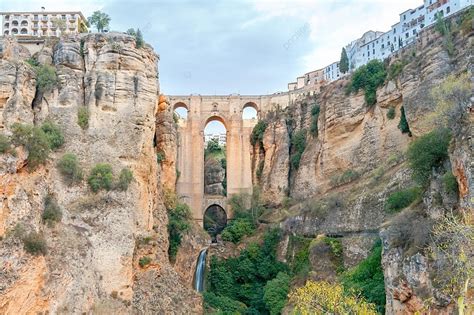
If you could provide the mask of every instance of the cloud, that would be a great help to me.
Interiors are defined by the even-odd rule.
[[[309,44],[300,57],[306,72],[320,68],[338,60],[342,47],[361,36],[365,31],[372,30],[388,31],[392,25],[397,22],[401,11],[421,5],[421,1],[405,0],[351,0],[347,1],[337,0],[324,0],[320,1],[302,0],[256,0],[252,3],[262,18],[269,19],[299,16],[303,22],[308,22],[310,27]],[[254,21],[258,21],[259,17],[255,17]]]

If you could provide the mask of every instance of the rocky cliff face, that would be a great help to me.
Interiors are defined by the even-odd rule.
[[[456,33],[453,38],[454,54],[450,56],[443,45],[443,37],[432,28],[423,32],[415,45],[405,49],[388,61],[388,65],[401,60],[406,62],[402,72],[397,78],[388,81],[377,90],[377,103],[369,108],[365,103],[363,92],[348,95],[345,91],[349,79],[342,79],[326,86],[315,96],[306,96],[297,101],[284,111],[271,115],[282,116],[278,119],[269,119],[263,142],[264,151],[258,143],[254,149],[253,160],[254,174],[258,171],[260,163],[264,162],[260,177],[254,176],[254,182],[262,186],[262,194],[271,200],[283,202],[285,194],[280,191],[285,190],[292,199],[286,218],[281,224],[286,234],[315,238],[320,234],[341,237],[344,249],[344,266],[349,267],[366,256],[374,238],[379,234],[383,241],[383,262],[387,295],[387,314],[410,314],[423,308],[426,297],[434,297],[434,312],[445,314],[452,312],[452,303],[432,284],[433,261],[420,248],[401,245],[400,234],[415,238],[422,237],[443,213],[456,206],[473,212],[472,149],[472,110],[469,118],[471,123],[452,144],[450,154],[450,164],[445,167],[452,170],[460,187],[459,203],[445,198],[439,179],[433,181],[431,190],[424,194],[422,203],[404,215],[420,225],[400,231],[402,219],[387,213],[384,208],[388,195],[397,190],[413,185],[411,173],[403,156],[411,140],[437,127],[426,123],[424,118],[433,113],[435,106],[430,92],[451,74],[456,74],[472,69],[472,34]],[[292,152],[292,137],[301,130],[306,131],[306,145],[297,168],[291,166]],[[398,126],[403,105],[413,138],[401,132]],[[315,106],[320,106],[317,132],[310,132],[313,116],[310,109]],[[434,206],[433,200],[437,194],[443,194],[442,206]],[[392,107],[395,111],[395,119],[387,119],[387,113]],[[411,230],[419,231],[420,235],[411,234]]]
[[[47,312],[80,314],[88,312],[107,313],[189,313],[200,312],[200,297],[185,287],[169,264],[167,254],[167,215],[161,200],[162,186],[158,182],[159,174],[156,151],[153,140],[155,136],[155,118],[158,102],[158,56],[148,47],[137,49],[133,38],[122,34],[92,34],[60,39],[57,43],[49,43],[37,57],[40,62],[51,63],[56,71],[59,81],[52,91],[40,95],[36,89],[36,74],[24,59],[29,55],[8,37],[1,41],[0,78],[0,131],[8,135],[14,122],[38,124],[47,118],[60,126],[65,138],[65,144],[51,155],[47,163],[33,171],[27,169],[25,163],[28,152],[19,147],[16,153],[0,154],[0,195],[1,199],[0,224],[0,263],[1,267],[0,312],[6,314]],[[66,153],[75,153],[86,175],[96,163],[109,163],[116,177],[125,166],[131,170],[134,178],[126,192],[114,190],[92,193],[84,180],[76,186],[67,186],[55,166],[59,158]],[[36,231],[45,236],[48,253],[43,256],[34,256],[27,253],[12,231],[19,226],[28,231]],[[45,197],[48,193],[56,198],[63,214],[62,221],[54,226],[45,225],[41,219]],[[78,110],[86,108],[89,114],[88,127],[83,130],[78,123]],[[138,262],[144,256],[151,258],[151,263],[142,269]]]

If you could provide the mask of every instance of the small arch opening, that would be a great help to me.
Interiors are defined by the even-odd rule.
[[[242,119],[247,120],[259,119],[258,118],[258,112],[256,104],[252,102],[249,102],[244,105],[242,112]]]
[[[217,241],[216,240],[216,236],[221,233],[224,228],[226,227],[227,223],[227,215],[225,210],[221,206],[214,204],[207,208],[204,214],[203,222],[204,228],[209,234],[212,238],[213,242]]]
[[[28,33],[27,29],[25,28],[21,29],[21,32],[20,33],[24,35]]]
[[[186,105],[184,103],[180,102],[174,105],[174,117],[178,118],[176,119],[187,120],[188,116],[188,109]]]
[[[14,28],[14,29],[11,30],[11,32],[13,35],[18,34],[18,30]]]

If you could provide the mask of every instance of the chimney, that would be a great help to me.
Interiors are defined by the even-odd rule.
[[[42,13],[43,12],[45,11],[45,7],[43,5],[41,8]]]

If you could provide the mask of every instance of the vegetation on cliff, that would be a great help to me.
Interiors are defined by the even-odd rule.
[[[384,63],[375,59],[368,62],[367,64],[360,67],[353,73],[351,81],[349,86],[349,90],[353,92],[357,92],[361,89],[365,90],[364,91],[365,99],[368,106],[373,106],[376,102],[376,92],[377,88],[381,86],[385,81],[387,74]]]
[[[286,294],[277,293],[274,289],[275,283],[270,284],[265,288],[269,281],[276,278],[279,273],[286,273],[288,270],[287,266],[276,259],[276,248],[280,239],[280,232],[276,229],[270,229],[265,233],[262,245],[254,243],[248,245],[246,249],[242,250],[238,257],[218,260],[215,256],[211,256],[210,269],[207,277],[208,293],[204,295],[206,307],[210,308],[216,311],[224,311],[228,309],[229,305],[241,306],[239,309],[242,310],[242,302],[245,305],[243,313],[268,313],[283,304],[286,299]],[[285,282],[286,277],[280,274],[277,282]],[[273,304],[269,305],[265,302],[268,301]],[[267,298],[265,300],[265,290],[267,294]]]
[[[72,185],[80,182],[83,178],[83,172],[80,166],[78,161],[77,156],[71,153],[65,153],[58,162],[57,167],[59,171],[68,185]]]
[[[345,292],[343,287],[338,284],[331,284],[325,281],[321,281],[317,282],[313,281],[308,281],[305,286],[297,289],[289,295],[289,299],[292,304],[294,304],[296,313],[305,315],[314,314],[366,314],[368,315],[377,314],[375,306],[362,298],[350,293]]]
[[[349,292],[353,291],[362,296],[366,301],[374,304],[379,313],[384,314],[385,310],[386,297],[385,293],[383,268],[381,264],[382,248],[381,241],[377,241],[368,257],[362,261],[355,267],[349,270],[342,275],[341,280],[345,291]]]
[[[437,129],[418,138],[411,143],[407,152],[408,161],[413,171],[413,179],[421,185],[426,186],[429,182],[432,173],[432,169],[441,165],[448,157],[448,148],[451,138],[451,134],[448,129],[442,128],[444,129]]]
[[[16,123],[12,125],[12,143],[17,146],[22,145],[28,152],[28,156],[27,160],[29,169],[33,170],[40,165],[46,163],[51,150],[59,148],[64,143],[64,139],[61,131],[57,126],[50,122],[46,122],[40,127],[29,125]]]
[[[164,204],[167,210],[168,218],[168,235],[169,243],[168,252],[169,260],[174,263],[176,256],[177,252],[181,244],[183,234],[187,232],[191,227],[190,218],[191,220],[191,212],[188,205],[179,202],[177,197],[173,192],[169,191],[165,191],[164,198]]]

